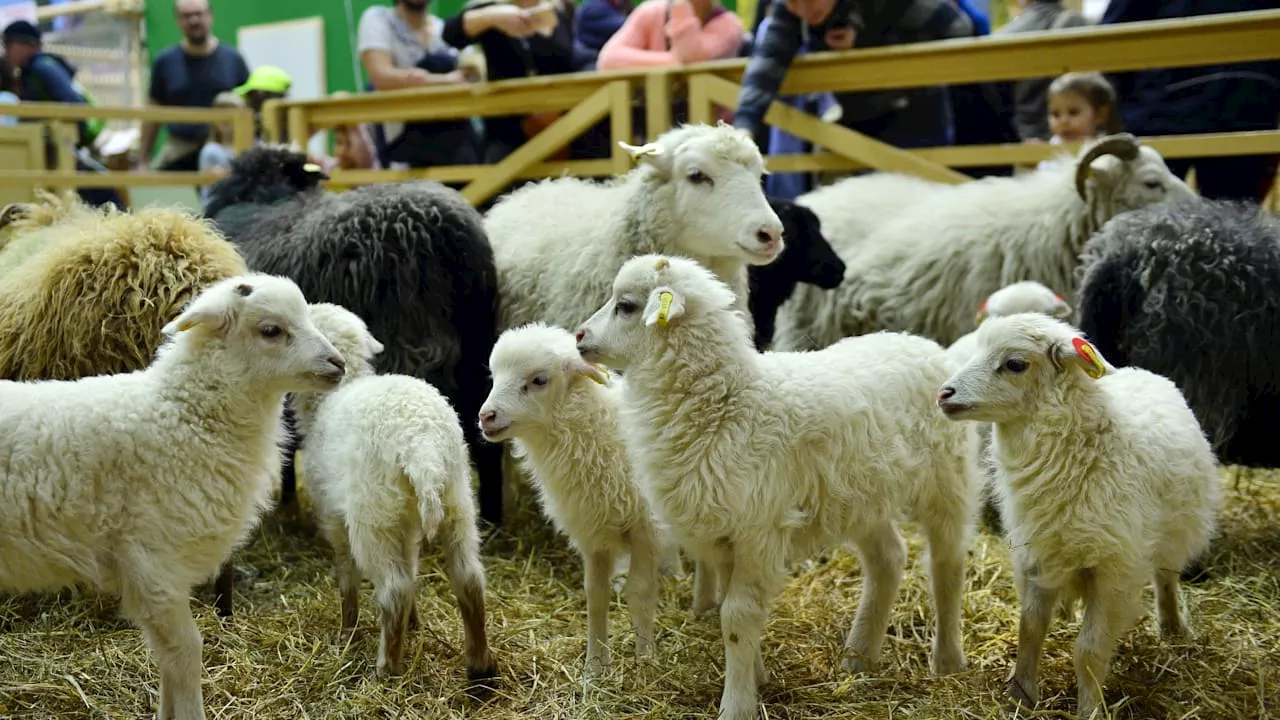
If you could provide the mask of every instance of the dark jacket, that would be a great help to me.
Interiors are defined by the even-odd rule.
[[[1275,129],[1280,108],[1280,60],[1147,70],[1110,76],[1120,102],[1125,129],[1138,135],[1181,134]],[[1111,0],[1101,22],[1106,24],[1279,8],[1280,0]]]
[[[598,54],[605,43],[615,34],[625,21],[629,7],[628,0],[585,0],[578,9],[575,17],[574,34],[576,43]]]
[[[1015,108],[1014,123],[1018,136],[1023,140],[1036,138],[1047,141],[1050,137],[1048,118],[1047,93],[1054,77],[1043,77],[1020,80],[1012,83],[1012,100]],[[1079,12],[1065,8],[1058,0],[1038,0],[1027,5],[1019,15],[998,30],[999,34],[1026,32],[1033,32],[1084,26],[1089,24]]]
[[[62,56],[41,51],[32,56],[26,65],[22,66],[18,83],[18,94],[21,101],[36,102],[52,102],[76,104],[88,104],[86,99],[74,81],[76,67]],[[77,123],[81,139],[84,140],[87,129],[84,120]]]

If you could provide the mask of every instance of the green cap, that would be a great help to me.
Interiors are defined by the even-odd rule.
[[[242,96],[253,90],[284,95],[289,91],[292,82],[290,76],[283,70],[277,67],[268,65],[259,67],[254,69],[245,83],[234,89],[234,92]]]

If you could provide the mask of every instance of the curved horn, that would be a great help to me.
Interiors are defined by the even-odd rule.
[[[0,228],[5,227],[28,213],[30,207],[25,203],[11,203],[4,206],[0,213]]]
[[[1087,200],[1085,190],[1085,181],[1089,173],[1092,162],[1104,155],[1113,155],[1127,162],[1136,159],[1139,153],[1140,144],[1135,136],[1129,133],[1119,133],[1105,136],[1096,142],[1077,163],[1075,181],[1076,190],[1082,200]]]

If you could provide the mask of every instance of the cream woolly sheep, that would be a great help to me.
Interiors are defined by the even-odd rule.
[[[846,669],[868,670],[878,663],[894,597],[904,571],[906,548],[895,524],[902,515],[920,521],[928,536],[936,626],[931,664],[937,673],[952,673],[965,667],[960,631],[961,595],[979,482],[968,450],[971,432],[948,423],[933,406],[933,393],[950,372],[943,349],[930,340],[892,332],[848,340],[822,351],[807,353],[757,353],[747,320],[733,310],[734,294],[707,269],[688,259],[650,254],[631,259],[618,271],[609,300],[578,331],[578,348],[586,360],[602,362],[625,372],[622,429],[648,501],[688,554],[713,568],[726,589],[719,614],[726,651],[726,678],[720,709],[722,719],[739,720],[756,717],[757,684],[766,680],[760,646],[769,605],[786,583],[788,563],[851,540],[861,556],[866,584],[846,644]]]
[[[991,451],[1002,514],[1013,552],[1015,580],[1022,607],[1016,665],[1008,690],[1017,701],[1036,704],[1039,660],[1057,601],[1084,600],[1084,618],[1075,649],[1079,715],[1086,717],[1104,705],[1102,691],[1115,645],[1142,615],[1142,595],[1146,584],[1154,579],[1158,622],[1162,635],[1179,636],[1188,632],[1179,597],[1179,571],[1208,546],[1221,494],[1215,459],[1204,433],[1178,388],[1169,379],[1137,368],[1116,369],[1104,361],[1071,325],[1035,312],[988,320],[979,327],[976,354],[941,387],[937,402],[946,418],[994,423]]]
[[[356,626],[361,575],[369,575],[382,616],[377,666],[380,677],[403,674],[406,630],[417,625],[415,594],[419,552],[423,539],[439,539],[464,629],[464,648],[469,680],[493,677],[497,671],[487,643],[485,624],[485,574],[479,558],[479,542],[467,444],[456,413],[442,394],[426,381],[406,375],[374,375],[373,361],[384,348],[358,316],[337,304],[319,303],[310,306],[312,320],[342,353],[349,372],[338,389],[328,394],[300,393],[293,396],[297,427],[308,438],[301,465],[313,496],[319,528],[335,552],[344,629]]]
[[[497,341],[489,362],[494,386],[481,409],[479,424],[485,438],[493,442],[510,441],[514,456],[520,458],[537,491],[544,511],[583,557],[588,619],[586,674],[591,675],[609,664],[608,608],[612,593],[610,579],[616,557],[630,554],[627,588],[628,604],[636,636],[636,653],[641,657],[652,655],[661,539],[653,524],[651,511],[632,477],[631,466],[618,426],[620,393],[605,371],[584,361],[575,347],[574,335],[563,329],[536,323],[505,331]]]
[[[839,301],[826,306],[832,315],[812,321],[814,328],[795,331],[813,342],[793,349],[820,347],[839,338],[883,330],[914,332],[948,346],[972,327],[973,311],[989,293],[1019,280],[1036,280],[1068,296],[1075,291],[1075,273],[1084,243],[1103,223],[1122,212],[1193,194],[1184,182],[1170,172],[1159,154],[1127,133],[1105,137],[1082,149],[1077,161],[1012,178],[990,177],[948,188],[891,219],[863,241],[866,248],[850,266],[837,293]]]
[[[0,382],[0,512],[0,588],[17,591],[51,590],[83,582],[121,597],[121,613],[141,628],[160,672],[159,717],[163,720],[204,719],[200,681],[202,640],[191,614],[188,597],[192,587],[212,576],[258,522],[278,478],[280,415],[286,392],[331,389],[343,377],[343,360],[310,321],[302,292],[288,279],[250,273],[222,280],[201,291],[180,315],[161,329],[174,339],[159,348],[150,367],[131,373],[88,377],[74,381]]]
[[[1061,319],[1067,319],[1072,311],[1070,304],[1048,287],[1036,281],[1020,281],[1003,287],[987,297],[976,310],[976,324],[980,325],[985,319],[1029,312],[1037,312]],[[970,358],[976,349],[976,329],[959,338],[948,347],[947,352],[957,368]]]

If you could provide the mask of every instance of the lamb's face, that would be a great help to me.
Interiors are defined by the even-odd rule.
[[[610,299],[579,327],[576,336],[578,350],[586,361],[602,363],[615,370],[624,371],[634,362],[654,351],[659,341],[653,330],[665,328],[668,323],[682,315],[685,308],[683,294],[675,290],[664,275],[671,272],[673,262],[693,263],[686,259],[651,254],[633,257],[618,270]]]
[[[786,247],[780,258],[772,265],[784,271],[785,276],[824,289],[834,289],[843,281],[846,265],[822,233],[820,220],[811,209],[791,202],[774,200],[770,202],[782,220],[785,228],[784,236]]]
[[[627,147],[638,160],[651,166],[666,183],[673,226],[680,229],[680,236],[674,239],[680,253],[696,257],[736,259],[751,265],[766,265],[777,259],[784,246],[782,222],[768,202],[762,188],[763,160],[753,140],[745,132],[727,126],[707,127],[677,128],[651,144],[637,148]]]
[[[536,323],[505,331],[496,342],[489,361],[493,382],[491,391],[480,409],[478,423],[483,436],[490,442],[500,442],[512,437],[520,437],[523,431],[536,425],[545,425],[555,421],[555,410],[564,400],[572,384],[585,377],[598,382],[608,382],[607,373],[585,361],[576,349],[573,335],[561,328]]]
[[[374,337],[363,320],[358,316],[341,306],[329,303],[314,303],[309,306],[309,314],[316,327],[336,348],[346,364],[347,378],[373,374],[375,357],[384,350],[384,346]]]
[[[336,387],[345,375],[345,362],[336,349],[312,322],[306,300],[298,286],[286,278],[257,273],[225,279],[207,288],[175,319],[165,326],[163,333],[171,335],[185,334],[182,341],[190,344],[194,353],[210,340],[217,339],[227,348],[226,362],[235,362],[246,381],[286,392],[324,391]]]
[[[999,423],[1025,419],[1034,415],[1042,400],[1054,393],[1059,384],[1106,373],[1107,369],[1094,349],[1068,325],[1042,314],[1024,313],[989,320],[979,327],[976,336],[976,349],[970,360],[955,372],[939,391],[937,405],[949,419]]]

